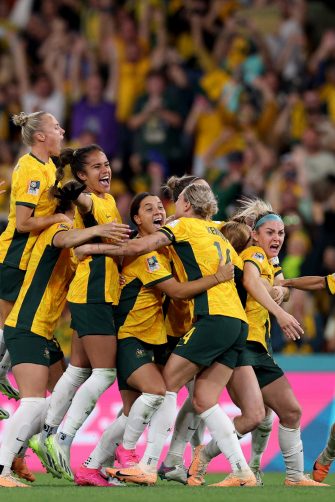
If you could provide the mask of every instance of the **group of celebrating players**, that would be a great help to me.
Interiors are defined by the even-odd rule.
[[[301,408],[287,379],[271,355],[270,313],[276,318],[284,334],[293,341],[299,339],[303,331],[298,321],[280,306],[288,299],[290,286],[307,290],[326,288],[335,295],[335,276],[307,277],[285,280],[277,258],[285,237],[284,222],[267,203],[258,199],[244,201],[229,222],[211,220],[218,210],[214,194],[205,180],[189,175],[169,178],[165,187],[175,204],[175,214],[167,220],[163,204],[159,197],[146,192],[136,195],[130,206],[130,219],[137,229],[135,238],[129,226],[122,223],[114,198],[110,194],[111,170],[105,152],[96,144],[76,149],[61,149],[64,131],[52,115],[42,111],[27,115],[23,113],[13,116],[14,123],[21,127],[23,141],[31,151],[20,158],[13,172],[10,209],[7,228],[0,237],[0,310],[2,326],[0,333],[0,392],[20,400],[20,405],[7,422],[0,450],[0,487],[30,487],[19,480],[35,481],[23,458],[29,445],[49,473],[80,485],[110,487],[123,486],[128,482],[153,486],[159,477],[193,486],[204,485],[207,466],[212,458],[222,453],[231,465],[231,473],[214,487],[262,486],[261,459],[271,432],[274,413],[279,417],[279,443],[286,468],[285,486],[321,487],[335,456],[335,425],[331,431],[327,445],[315,462],[312,478],[304,474],[304,462],[300,428]],[[100,395],[117,380],[124,405],[117,418],[104,432],[95,448],[74,474],[70,465],[71,444],[78,430],[92,411]],[[54,330],[67,300],[73,331],[70,361],[66,369],[62,350],[54,336]],[[232,422],[217,402],[224,387],[241,412]],[[240,446],[239,438],[252,432],[252,454],[248,465]],[[140,460],[136,453],[136,444],[148,425],[148,437],[145,452]],[[190,394],[177,415],[177,394],[185,384]],[[187,470],[183,462],[184,451],[189,441],[193,447],[193,461]],[[166,439],[175,424],[168,454],[159,467],[159,461]],[[5,375],[11,366],[19,391],[12,387]],[[63,183],[65,166],[70,166],[72,181]],[[208,445],[201,444],[206,426],[212,438]],[[0,410],[0,417],[9,418],[6,410]],[[50,157],[58,157],[57,168]]]

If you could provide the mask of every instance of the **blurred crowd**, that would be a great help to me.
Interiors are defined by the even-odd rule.
[[[192,173],[209,180],[218,198],[220,209],[217,219],[228,219],[242,196],[264,197],[285,220],[287,236],[281,260],[285,276],[323,275],[335,272],[335,14],[331,8],[332,1],[275,0],[1,0],[0,5],[0,178],[7,181],[7,194],[0,196],[0,218],[2,226],[6,224],[11,173],[17,157],[22,153],[21,137],[9,119],[14,112],[45,110],[55,115],[65,129],[68,145],[78,147],[94,142],[100,144],[110,158],[113,172],[112,190],[123,218],[127,222],[129,202],[135,193],[146,190],[159,194],[166,177],[172,174]],[[307,353],[315,351],[335,351],[335,302],[325,291],[315,294],[293,291],[287,308],[304,326],[306,335],[300,344],[288,344],[274,324],[273,346],[276,351]],[[168,214],[174,210],[165,200]]]

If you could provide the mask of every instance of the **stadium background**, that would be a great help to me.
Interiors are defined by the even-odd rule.
[[[244,195],[265,197],[283,216],[288,237],[280,259],[286,276],[323,275],[335,272],[335,13],[331,1],[277,0],[140,0],[3,0],[0,4],[0,178],[6,181],[7,194],[0,196],[0,224],[3,229],[7,221],[11,174],[17,158],[24,153],[19,134],[10,120],[11,115],[21,110],[28,112],[43,109],[54,114],[66,130],[66,144],[76,147],[96,142],[103,146],[111,161],[113,172],[112,191],[125,222],[130,200],[135,193],[146,189],[160,195],[160,187],[168,175],[188,172],[203,176],[210,182],[219,200],[220,211],[216,218],[226,219],[234,210],[237,199]],[[307,467],[325,441],[330,423],[335,420],[334,385],[335,319],[334,300],[324,291],[313,294],[294,291],[287,309],[304,325],[305,337],[298,343],[286,343],[277,326],[273,324],[273,345],[281,364],[289,369],[289,376],[304,409],[303,433]],[[108,419],[112,419],[120,406],[117,390],[108,390],[91,419],[76,439],[74,458],[83,459]],[[282,469],[275,432],[265,459],[270,470]],[[69,314],[65,312],[56,332],[66,353],[70,345]],[[223,402],[230,414],[237,413],[223,396]],[[174,210],[163,195],[168,214]],[[14,406],[3,399],[0,403],[10,410]],[[247,451],[250,441],[247,436],[243,441]]]

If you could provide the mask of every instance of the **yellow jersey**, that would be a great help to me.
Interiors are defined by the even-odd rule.
[[[71,282],[67,299],[69,302],[82,304],[87,303],[110,303],[117,304],[119,300],[120,290],[117,261],[113,258],[102,255],[93,255],[78,263],[73,281]],[[92,207],[90,212],[82,216],[76,208],[74,228],[87,228],[95,225],[108,223],[116,220],[121,224],[121,218],[116,206],[114,198],[109,194],[105,194],[104,197],[98,197],[94,194],[88,194],[92,199]],[[98,238],[96,242],[101,241]]]
[[[326,287],[330,294],[335,295],[335,273],[334,273],[326,276],[325,281],[326,279]]]
[[[0,237],[0,262],[12,267],[26,270],[32,249],[39,235],[37,232],[25,233],[19,233],[16,229],[16,206],[21,205],[29,207],[34,209],[33,216],[38,217],[48,216],[54,214],[57,204],[57,200],[49,196],[48,189],[55,184],[55,175],[56,167],[51,159],[45,164],[30,153],[21,157],[13,171],[10,204],[10,208],[7,227]]]
[[[251,295],[247,294],[246,304],[245,309],[249,326],[248,341],[255,341],[261,343],[267,351],[271,351],[270,336],[270,318],[268,310],[258,303]],[[267,281],[272,287],[274,284],[274,277],[282,272],[277,257],[270,260],[267,257],[263,249],[257,246],[252,246],[242,251],[240,255],[244,263],[249,262],[253,263],[257,268],[260,274],[261,278]]]
[[[63,310],[65,304],[68,285],[74,273],[70,256],[70,250],[58,248],[53,245],[54,236],[59,232],[69,230],[70,226],[66,223],[56,223],[42,232],[39,236],[32,251],[23,283],[18,297],[5,323],[8,326],[30,331],[48,339],[52,339],[54,330]]]
[[[235,265],[240,264],[239,258],[235,250],[212,221],[195,218],[188,218],[182,217],[166,225],[159,230],[169,237],[172,243],[172,253],[174,263],[178,257],[183,266],[180,281],[190,281],[215,273],[222,257],[226,262],[230,261]],[[207,291],[196,296],[190,303],[192,317],[200,315],[221,315],[237,318],[247,322],[246,315],[239,298],[234,279],[215,286]]]
[[[125,278],[126,282],[122,289],[119,304],[115,311],[115,322],[118,329],[118,338],[122,339],[134,337],[144,342],[152,344],[163,344],[167,341],[165,325],[162,305],[165,297],[161,292],[153,287],[155,284],[172,278],[168,253],[163,249],[134,258],[125,258],[122,270],[122,273]]]

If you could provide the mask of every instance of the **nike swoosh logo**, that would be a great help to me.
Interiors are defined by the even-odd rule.
[[[118,471],[114,474],[117,476],[127,477],[131,477],[135,475],[132,474],[128,474],[120,472],[122,471]]]
[[[21,440],[21,439],[17,437],[16,440],[23,443],[25,442],[25,440]]]

